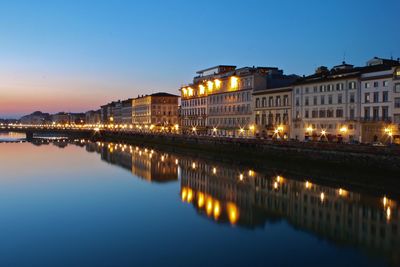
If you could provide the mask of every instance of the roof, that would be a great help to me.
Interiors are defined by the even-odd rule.
[[[337,80],[353,78],[359,78],[362,74],[367,73],[383,71],[387,70],[391,70],[392,67],[396,66],[400,66],[400,62],[397,62],[397,65],[392,62],[389,64],[372,65],[368,66],[351,68],[347,69],[333,69],[314,74],[300,78],[295,84],[297,85],[314,83],[321,82],[325,82],[333,80]]]
[[[200,74],[207,71],[218,68],[231,68],[235,69],[237,67],[233,65],[219,65],[211,67],[201,70],[200,70],[195,73]]]
[[[178,97],[180,96],[164,92],[157,92],[159,93],[154,93],[149,96],[158,96],[173,97]]]

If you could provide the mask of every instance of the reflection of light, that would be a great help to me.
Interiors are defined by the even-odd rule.
[[[305,186],[307,189],[311,187],[311,183],[308,181],[306,181]]]
[[[230,83],[231,90],[232,89],[237,89],[238,87],[238,78],[233,76],[230,78],[231,85]]]
[[[244,177],[243,174],[242,175],[241,173],[239,177],[240,181],[242,181]]]
[[[322,202],[323,202],[325,198],[325,196],[323,192],[320,194],[321,203]]]
[[[191,202],[193,198],[193,193],[192,189],[188,189],[187,198],[187,202]]]
[[[386,196],[384,196],[383,201],[384,208],[387,204],[387,200]]]
[[[186,188],[182,188],[181,197],[182,201],[185,201],[186,199],[187,193],[187,189]]]
[[[281,178],[282,180],[281,176],[277,176],[277,182],[281,182]]]
[[[234,203],[228,203],[227,206],[227,211],[229,220],[231,224],[235,224],[237,221],[239,217],[239,211],[237,207]]]
[[[212,200],[213,199],[209,198],[208,197],[206,205],[206,209],[207,215],[210,215],[212,211],[213,205]]]
[[[192,164],[192,168],[195,169],[196,167],[196,163],[194,161]]]
[[[213,174],[216,174],[217,170],[214,166],[213,170]]]
[[[217,201],[215,201],[214,206],[214,218],[217,219],[220,215],[220,211],[221,211],[220,207],[220,203]]]
[[[204,206],[204,202],[205,202],[204,198],[205,198],[203,193],[199,193],[198,196],[198,207],[201,208]]]
[[[390,207],[387,207],[386,213],[386,217],[388,221],[389,220],[391,216],[391,211]]]
[[[164,156],[161,156],[161,161],[164,161]]]
[[[277,189],[278,188],[278,184],[275,180],[274,185],[274,189]]]
[[[249,176],[253,176],[254,173],[253,170],[249,170],[248,174]]]
[[[176,166],[179,162],[178,159],[176,159],[175,162]]]

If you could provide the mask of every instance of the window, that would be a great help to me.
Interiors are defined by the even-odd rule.
[[[326,86],[325,85],[321,85],[320,88],[320,92],[325,92],[326,90]]]
[[[379,86],[379,84],[376,80],[374,83],[374,86],[375,88]]]
[[[277,107],[281,106],[281,98],[282,97],[278,96],[276,98],[276,105]]]
[[[338,97],[338,102],[337,100],[338,104],[340,104],[342,103],[342,94],[339,94]]]
[[[273,105],[273,97],[269,97],[269,107],[272,107]]]
[[[260,121],[260,115],[258,114],[256,114],[255,119],[255,124],[258,125],[259,125]]]
[[[296,106],[299,106],[299,98],[297,96],[296,101]]]
[[[307,87],[306,86],[305,91],[306,94],[309,93],[309,88]]]
[[[352,120],[356,119],[355,118],[355,112],[354,108],[350,108],[349,113],[349,118]]]
[[[355,103],[355,94],[354,93],[350,93],[350,103]]]
[[[365,107],[364,110],[364,118],[367,120],[371,119],[370,118],[370,107]]]
[[[308,106],[309,104],[309,98],[307,97],[305,97],[305,106]]]
[[[256,98],[256,108],[258,108],[260,103],[260,99],[258,98]]]
[[[343,110],[341,109],[337,109],[336,112],[336,117],[338,118],[342,118],[343,116]]]
[[[325,103],[325,97],[323,94],[320,99],[321,103],[321,105],[324,105]]]
[[[382,108],[382,118],[383,120],[387,120],[389,119],[389,115],[388,108],[389,107],[385,106],[383,107]]]
[[[384,102],[388,102],[388,91],[383,91],[382,94],[382,101]]]
[[[370,83],[368,82],[367,81],[364,85],[365,88],[370,88]]]
[[[395,122],[393,123],[400,124],[400,114],[394,114],[393,120]]]
[[[333,96],[331,95],[329,95],[328,98],[328,104],[332,104],[333,100]]]
[[[373,107],[373,120],[379,120],[379,107]]]
[[[299,94],[300,90],[299,88],[296,88],[296,94]]]
[[[374,92],[373,95],[373,102],[375,103],[379,102],[379,92]]]
[[[400,108],[400,97],[396,97],[394,100],[394,107],[396,108]]]
[[[343,83],[337,83],[336,86],[336,90],[338,91],[342,91],[344,87]]]
[[[284,95],[283,100],[283,105],[285,106],[289,105],[288,100],[288,95]]]
[[[364,101],[365,103],[369,103],[370,101],[370,93],[365,93]]]
[[[312,117],[313,118],[317,118],[318,116],[318,111],[316,110],[312,110],[312,115],[311,113]]]
[[[316,86],[313,87],[313,92],[316,93],[317,93],[318,89],[318,87]],[[400,77],[400,74],[399,75]]]
[[[386,80],[384,81],[383,82],[383,86],[386,87],[388,86],[388,81]]]
[[[350,82],[349,85],[349,89],[356,89],[356,83],[354,82]]]
[[[334,115],[334,111],[332,109],[328,109],[330,110],[327,110],[327,116],[328,118],[332,118]]]
[[[261,120],[262,125],[266,125],[266,114],[262,114],[262,122]]]
[[[313,101],[313,105],[317,105],[317,96],[314,96]]]
[[[266,107],[266,97],[263,97],[262,100],[262,107]]]
[[[396,93],[400,93],[400,83],[396,83],[394,86],[394,92]],[[400,73],[400,70],[399,71]],[[399,75],[400,77],[400,74]]]
[[[325,118],[326,114],[325,110],[320,110],[319,113],[319,117],[321,118]]]
[[[309,110],[305,110],[305,116],[303,117],[308,118],[309,118]],[[400,101],[400,98],[399,99]],[[400,103],[399,102],[399,104],[400,104]]]

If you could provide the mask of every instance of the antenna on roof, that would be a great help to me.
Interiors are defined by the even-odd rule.
[[[343,64],[346,60],[346,51],[344,51],[343,56]]]
[[[393,60],[393,54],[391,50],[390,55],[390,59]]]

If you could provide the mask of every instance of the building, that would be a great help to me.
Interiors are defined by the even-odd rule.
[[[400,76],[395,75],[400,67],[399,61],[393,60],[383,59],[375,57],[367,62],[367,67],[362,71],[361,78],[361,140],[368,143],[379,141],[386,143],[395,141],[398,142],[400,138],[398,132],[399,120],[395,121],[395,115],[400,111],[400,90],[396,88],[396,81]]]
[[[179,96],[167,93],[161,92],[159,93],[155,93],[150,95],[146,95],[133,99],[132,118],[133,123],[137,128],[145,130],[166,130],[170,131],[179,129],[178,122],[178,108]]]
[[[266,77],[268,73],[278,71],[278,68],[260,67],[247,67],[236,69],[236,66],[222,65],[202,70],[197,72],[198,76],[194,77],[193,82],[186,86],[181,87],[182,105],[182,129],[184,133],[216,135],[219,136],[253,136],[254,132],[254,128],[251,124],[252,112],[252,94],[254,89],[264,89],[266,86]]]
[[[85,114],[85,120],[86,124],[100,124],[101,122],[101,114],[100,110],[95,111],[93,110],[89,111],[88,110]]]
[[[127,124],[131,124],[134,122],[132,121],[133,115],[133,99],[129,98],[131,99],[129,99],[122,101],[121,113],[122,117],[122,124],[127,125]]]
[[[304,77],[294,84],[292,111],[293,123],[291,138],[302,140],[333,140],[335,139],[344,141],[359,140],[360,132],[359,122],[360,112],[360,84],[359,80],[360,74],[360,68],[355,68],[351,65],[344,62],[342,64],[334,67],[330,70],[323,66],[318,68],[314,74]]]
[[[104,124],[117,124],[121,123],[122,118],[121,109],[121,102],[119,99],[118,101],[114,101],[105,105],[101,106],[100,111],[101,109],[101,122]]]
[[[283,75],[283,72],[279,72],[267,77],[267,84],[266,88],[259,90],[254,90],[253,95],[253,120],[255,128],[255,135],[259,137],[266,138],[286,139],[290,136],[292,117],[292,93],[293,89],[292,84],[300,78],[296,75]]]
[[[35,125],[46,124],[50,122],[50,114],[48,113],[44,113],[40,111],[36,111],[36,112],[31,113],[33,114],[26,115],[20,118],[20,123],[25,124],[31,125]]]
[[[60,113],[52,114],[50,117],[52,123],[57,124],[69,124],[71,123],[70,118],[70,114],[63,112],[58,112]]]
[[[85,122],[85,113],[70,113],[68,114],[70,118],[70,124],[84,124]]]
[[[371,142],[375,140],[388,141],[387,127],[391,125],[394,108],[394,90],[392,80],[399,65],[399,61],[375,58],[367,62],[367,66],[359,67],[344,63],[334,67],[330,70],[326,67],[319,67],[313,75],[304,77],[294,84],[292,116],[293,114],[294,125],[291,138],[302,140],[311,140],[350,141]]]

